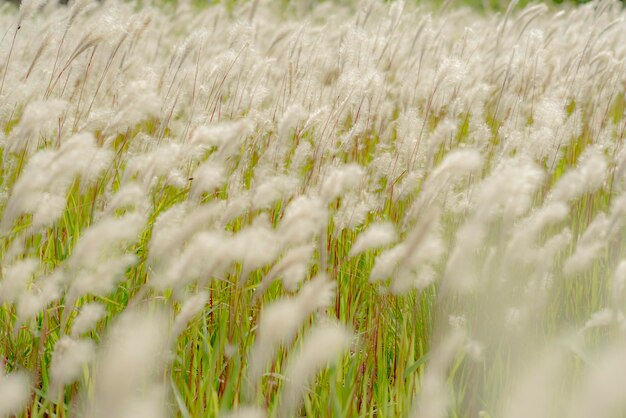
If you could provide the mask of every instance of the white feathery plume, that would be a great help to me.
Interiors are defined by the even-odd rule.
[[[353,230],[365,224],[369,214],[375,211],[377,203],[370,193],[360,191],[350,191],[342,196],[340,206],[333,216],[333,224],[334,228],[333,233],[334,237],[339,237],[344,230]]]
[[[290,161],[290,171],[294,173],[301,173],[305,166],[310,161],[313,156],[313,147],[309,141],[305,140],[301,140],[298,144],[295,149],[292,157]]]
[[[162,385],[154,385],[149,388],[140,396],[138,395],[128,400],[124,403],[123,410],[118,412],[120,418],[166,418],[169,416],[166,404],[167,398],[167,389]]]
[[[148,260],[155,265],[167,260],[168,256],[177,252],[196,234],[206,229],[211,226],[219,219],[223,212],[224,208],[224,201],[217,201],[219,202],[206,204],[198,207],[191,206],[186,203],[175,205],[160,214],[154,224],[151,239],[149,245],[149,255]]]
[[[55,126],[61,116],[69,104],[61,100],[54,99],[45,101],[42,100],[29,102],[26,107],[18,125],[12,130],[7,142],[6,153],[16,153],[20,151],[25,150],[27,154],[31,154],[34,150],[38,148],[40,136],[49,137],[53,137]]]
[[[607,418],[612,416],[623,407],[623,393],[622,389],[625,382],[626,370],[626,348],[623,342],[618,342],[601,350],[596,357],[596,361],[588,367],[573,393],[567,409],[567,415],[572,418],[581,418],[591,416],[602,418]]]
[[[328,204],[334,200],[347,190],[357,188],[365,174],[365,173],[362,167],[355,163],[351,163],[339,167],[333,168],[330,171],[325,177],[320,189],[320,197],[325,204]]]
[[[370,282],[380,281],[392,277],[392,291],[397,294],[402,294],[413,288],[424,289],[434,281],[435,277],[432,267],[442,256],[444,249],[439,235],[437,223],[437,212],[429,211],[411,231],[404,241],[378,255],[370,274]]]
[[[122,133],[148,119],[159,116],[159,113],[162,106],[162,99],[155,90],[155,85],[154,76],[148,72],[143,79],[138,80],[134,80],[123,86],[119,93],[119,101],[120,105],[104,127],[103,132],[108,135]]]
[[[413,288],[421,290],[433,283],[436,278],[434,271],[434,265],[440,260],[443,255],[445,250],[444,245],[439,235],[438,215],[434,210],[424,214],[423,218],[412,230],[405,241],[405,252],[399,261],[397,273],[393,278],[391,290],[396,294],[402,294]]]
[[[419,195],[415,200],[407,212],[406,221],[414,220],[421,212],[434,203],[438,197],[443,196],[457,183],[468,176],[479,171],[483,165],[483,157],[479,151],[471,149],[458,149],[448,152],[444,159],[429,175],[425,182]],[[406,177],[411,180],[411,173]]]
[[[20,260],[7,267],[4,268],[3,276],[0,281],[0,304],[5,303],[14,303],[20,295],[25,291],[35,273],[39,267],[39,261],[35,259],[29,258],[28,259]]]
[[[285,175],[280,176],[275,176],[265,180],[265,181],[256,187],[254,193],[252,200],[253,209],[257,210],[262,209],[269,209],[278,201],[289,197],[294,193],[299,184],[298,179]]]
[[[284,287],[288,290],[293,291],[296,287],[305,277],[308,271],[308,266],[314,253],[314,245],[306,244],[288,250],[284,255],[271,269],[263,278],[255,291],[254,299],[256,300],[261,297],[265,290],[277,279],[281,276]]]
[[[55,398],[61,393],[65,385],[70,384],[79,379],[83,371],[83,367],[92,361],[95,355],[95,345],[93,341],[88,339],[76,340],[64,335],[55,345],[50,367],[50,372],[52,391],[51,397]]]
[[[421,383],[421,392],[415,400],[413,406],[410,416],[413,418],[443,418],[447,416],[450,403],[450,392],[446,380],[447,371],[456,357],[461,351],[465,336],[461,331],[455,330],[445,337],[434,352],[426,367],[426,370]]]
[[[33,214],[33,228],[49,227],[64,213],[67,190],[76,177],[80,176],[83,185],[88,185],[94,182],[109,164],[112,158],[112,152],[107,149],[100,148],[96,145],[94,136],[90,134],[78,134],[67,140],[58,151],[42,150],[30,158],[26,167],[14,185],[0,223],[0,228],[3,233],[7,233],[15,219],[24,214],[29,213]]]
[[[569,212],[568,206],[560,202],[548,203],[530,214],[529,216],[514,226],[506,251],[507,262],[516,260],[532,262],[535,255],[540,255],[533,251],[533,248],[537,247],[541,234],[547,227],[562,221],[565,219]],[[526,249],[521,252],[520,249]]]
[[[325,209],[321,200],[315,197],[303,196],[299,196],[292,200],[285,210],[285,213],[278,227],[278,232],[282,241],[286,244],[301,244],[311,240],[314,236],[321,231],[327,221],[327,209]]]
[[[183,160],[182,157],[184,151],[182,145],[175,143],[164,143],[148,151],[138,154],[133,155],[128,161],[123,176],[123,183],[129,182],[135,176],[145,189],[148,190],[155,186],[159,178],[168,179],[168,177],[175,178],[178,171],[179,166]]]
[[[27,405],[31,395],[31,380],[25,372],[15,372],[8,374],[4,374],[3,365],[0,364],[0,401],[0,417],[7,417],[19,415]]]
[[[566,260],[563,266],[563,272],[568,276],[585,271],[599,255],[606,245],[606,239],[611,220],[603,213],[599,213],[583,233],[576,243],[576,247],[573,254]]]
[[[198,279],[204,284],[213,278],[219,277],[231,266],[234,261],[230,250],[232,242],[231,236],[221,231],[206,231],[195,234],[177,258],[171,261],[159,274],[154,276],[150,285],[161,291],[171,288],[179,290]]]
[[[226,414],[219,416],[222,418],[264,418],[267,416],[266,412],[256,407],[248,406],[241,406]]]
[[[330,322],[325,324],[315,326],[304,336],[303,343],[299,350],[291,355],[285,372],[286,380],[280,397],[281,403],[279,417],[290,417],[295,415],[298,406],[302,401],[306,387],[312,380],[319,370],[336,361],[343,353],[349,349],[352,342],[352,334],[345,326]]]
[[[552,408],[559,408],[561,400],[555,388],[559,387],[563,384],[564,372],[566,364],[562,346],[548,348],[535,355],[530,363],[525,364],[514,383],[514,387],[507,399],[501,415],[505,418],[524,418],[530,416],[538,418],[550,418]]]
[[[20,3],[19,13],[18,18],[18,26],[26,19],[30,18],[33,14],[37,12],[37,10],[47,2],[47,0],[27,0]]]
[[[360,233],[350,250],[349,255],[352,257],[356,256],[368,250],[383,247],[392,244],[397,240],[397,233],[394,225],[390,222],[380,222],[382,223],[372,224],[364,231]]]
[[[522,157],[511,159],[503,159],[487,178],[481,182],[476,193],[475,199],[477,203],[476,212],[483,220],[490,219],[503,215],[508,220],[516,218],[526,213],[532,204],[533,195],[543,183],[545,175],[542,169],[533,162]]]
[[[183,203],[175,204],[159,213],[153,224],[151,237],[148,246],[148,258],[149,262],[154,263],[161,261],[164,256],[172,253],[184,244],[187,235],[180,234],[179,231],[182,227],[183,222],[190,217],[188,203]],[[200,225],[193,227],[193,232],[190,236],[197,232],[196,228],[200,229]]]
[[[586,322],[584,326],[580,331],[582,333],[590,329],[596,328],[600,328],[605,327],[616,321],[617,317],[616,312],[609,308],[606,308],[599,311],[593,313],[589,319]]]
[[[536,251],[535,256],[535,265],[538,270],[548,271],[553,268],[558,259],[558,255],[567,249],[571,245],[572,239],[572,231],[568,228],[564,228],[563,230],[546,240],[543,246]]]
[[[307,121],[309,117],[309,112],[300,104],[294,104],[289,106],[283,115],[278,125],[278,132],[279,139],[289,139],[288,137],[295,128],[300,124]]]
[[[378,253],[369,280],[387,282],[392,293],[420,292],[444,274],[435,299],[422,295],[454,328],[474,334],[437,342],[441,332],[435,323],[429,364],[419,377],[420,397],[413,411],[418,417],[439,418],[465,409],[481,416],[618,416],[624,405],[624,297],[626,276],[620,239],[626,225],[624,75],[624,9],[616,0],[602,0],[554,12],[539,4],[518,12],[513,0],[503,17],[444,7],[433,14],[408,2],[365,1],[357,10],[330,3],[297,6],[296,15],[278,13],[262,1],[227,10],[223,5],[200,10],[181,0],[172,14],[150,5],[138,12],[131,3],[78,0],[67,9],[54,1],[24,0],[17,14],[10,5],[0,5],[0,67],[1,239],[0,304],[18,337],[0,342],[1,347],[18,352],[34,337],[50,361],[49,346],[57,342],[51,361],[36,362],[37,375],[48,376],[50,392],[33,395],[26,373],[0,374],[0,416],[49,411],[51,402],[75,403],[75,389],[54,393],[79,380],[87,409],[76,414],[97,417],[159,418],[175,413],[167,387],[184,381],[168,364],[182,347],[176,339],[205,308],[209,294],[216,309],[231,297],[231,315],[246,318],[247,287],[230,286],[241,269],[240,283],[269,269],[247,308],[255,310],[268,287],[280,279],[286,298],[269,302],[260,313],[256,340],[238,342],[240,331],[215,344],[231,363],[219,376],[219,409],[237,416],[296,415],[307,383],[349,340],[343,327],[305,338],[293,347],[300,331],[334,300],[334,282],[319,277],[305,281],[314,272],[364,273],[370,257],[345,263],[328,255]],[[575,338],[598,349],[597,359],[574,347],[576,374],[551,340],[537,349],[537,326],[546,316],[560,319],[541,328],[541,342],[562,330],[563,291],[554,281],[593,269],[594,289],[612,278],[612,292],[581,307],[588,320]],[[514,362],[501,367],[508,387],[494,388],[473,384],[496,364],[486,355],[486,365],[460,377],[468,396],[451,398],[449,368],[463,349],[467,357],[481,357],[480,339],[490,354],[515,342],[511,356],[494,356],[523,364],[520,376],[508,374]],[[234,378],[247,377],[243,389],[257,388],[280,348],[289,362],[280,393],[264,387],[268,409],[237,407],[242,395],[230,392]],[[104,301],[131,272],[146,286],[123,312],[80,299],[91,294]],[[92,342],[80,339],[100,322],[106,334],[97,361],[91,364]],[[181,306],[177,316],[157,310],[165,297],[168,306]],[[153,311],[132,311],[137,301]],[[251,350],[234,355],[233,343]],[[7,355],[10,368],[22,361]],[[61,327],[53,319],[62,309]],[[358,408],[368,410],[369,395]],[[46,396],[50,402],[28,407]],[[569,160],[583,151],[574,167]]]
[[[392,276],[397,266],[407,253],[407,244],[403,243],[399,243],[393,247],[382,252],[376,257],[375,263],[370,274],[370,282],[372,282],[384,280]]]
[[[54,301],[59,299],[62,295],[62,287],[65,280],[64,274],[61,269],[57,269],[48,275],[41,277],[32,284],[30,289],[21,293],[17,301],[17,315],[18,319],[17,323],[24,323],[38,315],[50,304]]]
[[[583,153],[576,168],[567,171],[552,188],[549,198],[553,201],[569,202],[580,198],[583,194],[593,192],[599,188],[605,180],[607,172],[608,166],[607,162],[601,151],[592,146]]]
[[[226,169],[220,162],[209,159],[196,168],[193,175],[193,179],[188,199],[192,201],[201,199],[203,193],[211,192],[222,187],[226,182]]]
[[[73,321],[71,335],[76,338],[87,332],[91,331],[96,326],[97,322],[105,316],[106,312],[105,308],[101,304],[93,302],[81,306],[79,314]]]
[[[487,233],[485,226],[480,222],[473,220],[461,226],[456,232],[456,243],[449,255],[446,265],[441,291],[442,293],[451,291],[464,293],[472,290],[478,283],[478,274],[475,270],[475,259],[477,249],[482,248],[483,242]]]
[[[206,292],[200,292],[186,299],[180,310],[173,325],[171,334],[172,338],[177,338],[184,330],[192,319],[197,315],[204,310],[208,299],[208,296]]]
[[[134,209],[142,213],[147,213],[150,207],[150,203],[145,190],[139,183],[131,182],[121,186],[113,196],[108,201],[104,214],[107,215],[117,210]]]
[[[105,257],[120,253],[127,246],[133,243],[138,239],[138,235],[145,226],[145,219],[143,215],[132,212],[118,218],[114,217],[104,218],[94,225],[85,230],[79,240],[68,262],[70,268],[75,269],[94,267]]]
[[[137,262],[137,255],[125,252],[139,237],[139,233],[145,226],[145,217],[135,212],[131,212],[119,218],[111,217],[102,219],[96,224],[87,229],[80,238],[71,256],[67,261],[67,267],[70,273],[66,276],[70,281],[65,303],[64,320],[68,318],[69,311],[80,296],[87,294],[105,296],[114,290],[116,284],[123,279],[127,269]]]
[[[267,364],[274,356],[279,346],[289,345],[294,339],[299,328],[307,317],[316,310],[329,305],[333,299],[335,288],[335,283],[328,280],[325,275],[319,275],[303,285],[299,293],[294,297],[280,299],[262,310],[256,340],[250,356],[250,364],[248,370],[248,385],[253,391],[256,387]]]
[[[251,197],[251,193],[247,190],[243,191],[229,191],[229,198],[225,203],[221,215],[221,224],[225,225],[233,221],[249,212],[252,204]],[[237,182],[232,180],[230,184],[236,183]]]
[[[86,406],[86,412],[94,417],[121,416],[130,416],[132,412],[151,410],[157,417],[165,416],[165,394],[158,383],[161,379],[161,373],[165,366],[167,338],[167,331],[163,324],[167,322],[167,316],[156,309],[149,312],[126,309],[109,330],[97,353],[94,387],[95,393]],[[144,412],[139,416],[148,416]]]
[[[241,145],[248,135],[252,132],[254,125],[251,121],[244,119],[237,121],[221,122],[203,126],[197,129],[191,139],[190,147],[210,151],[214,146],[218,149],[217,154],[223,159],[236,155],[240,152]]]
[[[251,272],[257,269],[269,264],[275,260],[281,251],[280,241],[275,231],[271,226],[267,216],[259,216],[254,219],[252,225],[244,228],[232,237],[230,245],[230,251],[232,259],[241,262],[243,267],[240,283],[244,283],[247,279],[247,275]]]

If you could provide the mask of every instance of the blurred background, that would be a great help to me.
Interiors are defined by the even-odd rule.
[[[511,1],[505,0],[413,0],[417,3],[422,3],[440,6],[452,7],[469,6],[481,10],[496,11],[505,10]],[[519,0],[518,7],[523,7],[529,4],[543,3],[548,4],[560,4],[564,3],[571,4],[587,3],[590,0],[547,0],[543,1],[529,0]],[[236,3],[246,2],[251,0],[194,0],[193,3],[199,6],[222,3],[232,6]],[[301,8],[303,3],[307,3],[310,5],[321,2],[314,0],[274,0],[286,9],[296,4]],[[358,0],[327,0],[334,3],[355,4],[359,2]],[[0,3],[7,3],[19,4],[21,0],[0,0]],[[174,3],[178,0],[159,0],[165,3]],[[67,4],[69,0],[50,0],[57,1],[61,4]],[[626,0],[621,0],[622,4],[626,4]]]

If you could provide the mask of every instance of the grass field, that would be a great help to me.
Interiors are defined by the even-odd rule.
[[[626,147],[626,14],[621,2],[603,1],[579,5],[512,4],[500,12],[444,5],[369,1],[348,4],[260,1],[203,7],[182,0],[175,5],[80,0],[66,7],[34,1],[0,5],[0,417],[397,417],[573,417],[614,417],[626,415],[626,293]]]

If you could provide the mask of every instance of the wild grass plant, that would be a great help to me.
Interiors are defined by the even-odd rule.
[[[536,4],[497,14],[392,2],[365,1],[353,6],[325,3],[284,9],[274,1],[199,8],[183,1],[174,6],[81,0],[65,6],[31,0],[0,7],[0,257],[0,417],[205,417],[616,417],[626,413],[626,249],[624,244],[626,152],[626,15],[620,2],[607,1],[557,8]]]

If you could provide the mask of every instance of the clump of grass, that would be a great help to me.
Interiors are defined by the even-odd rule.
[[[293,9],[266,2],[199,8],[185,1],[170,6],[81,0],[67,7],[26,1],[19,10],[0,7],[0,87],[0,256],[0,416],[128,416],[333,417],[616,416],[624,413],[625,270],[626,54],[623,6],[610,0],[558,9],[533,4],[518,11],[513,1],[504,15],[400,2],[362,2],[356,8],[327,2]]]

